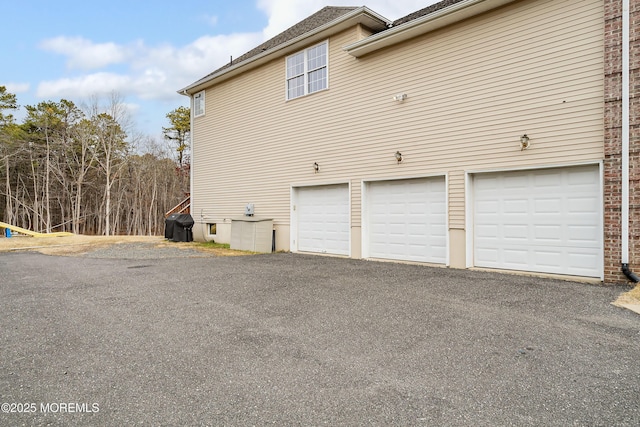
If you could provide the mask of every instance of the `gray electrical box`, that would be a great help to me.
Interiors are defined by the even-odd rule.
[[[252,203],[250,203],[245,206],[245,216],[253,216],[254,214],[254,204]]]
[[[233,249],[257,252],[268,253],[272,252],[273,228],[273,219],[263,219],[251,217],[243,217],[245,218],[232,219],[230,248]]]

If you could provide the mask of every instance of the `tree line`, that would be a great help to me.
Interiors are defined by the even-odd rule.
[[[117,93],[105,98],[94,97],[81,107],[67,100],[41,102],[36,105],[25,106],[26,115],[19,124],[11,113],[19,107],[16,96],[0,85],[0,218],[7,223],[40,232],[65,231],[81,234],[110,235],[120,234],[135,235],[163,235],[165,213],[181,201],[189,190],[189,108],[180,107],[166,115],[171,125],[163,130],[164,138],[172,147],[135,132],[134,125],[123,101]]]

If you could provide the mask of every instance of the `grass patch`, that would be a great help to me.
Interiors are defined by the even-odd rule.
[[[210,241],[206,242],[197,242],[196,244],[201,247],[207,249],[207,248],[218,249],[230,249],[230,244],[226,243],[217,243],[213,241]]]
[[[218,256],[236,256],[249,255],[254,254],[251,252],[236,250],[230,248],[230,244],[226,243],[217,243],[213,241],[209,241],[207,242],[190,242],[185,244],[192,248],[205,252],[212,253]]]

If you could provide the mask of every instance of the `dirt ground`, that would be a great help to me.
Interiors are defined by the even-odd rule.
[[[634,287],[635,288],[628,292],[621,295],[613,304],[617,306],[626,308],[640,314],[640,283]]]
[[[247,255],[247,252],[215,247],[195,242],[174,242],[165,240],[163,236],[96,236],[74,235],[72,236],[46,237],[39,238],[24,236],[14,236],[10,238],[0,238],[0,252],[27,251],[34,251],[48,255],[69,256],[77,256],[95,249],[112,245],[126,243],[152,243],[159,248],[168,246],[189,249],[194,249],[220,256],[230,256]]]

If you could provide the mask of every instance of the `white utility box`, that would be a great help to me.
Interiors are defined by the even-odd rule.
[[[232,219],[230,248],[232,249],[266,253],[272,252],[273,220],[245,216],[244,218]]]

